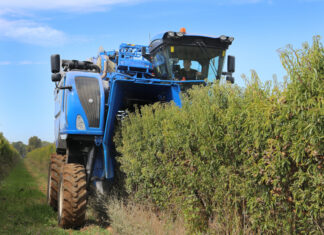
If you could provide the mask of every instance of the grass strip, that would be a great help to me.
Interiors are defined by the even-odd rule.
[[[43,192],[39,189],[39,185],[33,176],[27,170],[24,161],[20,161],[11,172],[8,177],[1,182],[0,189],[0,234],[78,234],[109,234],[108,230],[92,225],[88,226],[80,230],[63,230],[57,226],[56,214],[46,203],[46,197]]]

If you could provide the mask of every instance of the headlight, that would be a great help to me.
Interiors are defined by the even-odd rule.
[[[85,130],[85,124],[83,119],[81,115],[77,115],[76,122],[76,128],[79,130]]]
[[[220,39],[223,41],[224,41],[228,38],[227,37],[223,35],[219,37],[221,38]]]
[[[175,35],[175,33],[171,31],[169,31],[168,34],[169,37],[174,37]]]
[[[182,32],[178,32],[175,34],[179,37],[182,37],[184,34]]]

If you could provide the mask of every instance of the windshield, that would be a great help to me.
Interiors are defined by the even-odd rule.
[[[153,58],[153,67],[157,77],[162,79],[183,80],[202,80],[213,81],[216,77],[220,78],[222,72],[223,62],[224,62],[225,50],[205,47],[200,45],[194,46],[174,46],[170,45],[158,49],[158,51],[154,53]]]

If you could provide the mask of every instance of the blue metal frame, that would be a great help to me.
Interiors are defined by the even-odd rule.
[[[108,103],[109,110],[107,115],[104,135],[103,140],[103,145],[105,160],[105,177],[109,179],[113,178],[113,163],[112,150],[113,142],[114,124],[116,115],[118,111],[122,106],[123,98],[127,96],[127,92],[131,93],[136,92],[141,93],[141,91],[146,91],[145,98],[151,98],[157,94],[163,94],[163,98],[167,101],[174,101],[177,106],[181,107],[180,91],[180,87],[178,83],[171,82],[167,82],[162,80],[155,79],[154,81],[150,80],[142,79],[126,79],[118,78],[116,79],[112,79],[111,84],[111,88]],[[158,95],[156,98],[159,99]],[[162,96],[159,98],[162,99]]]
[[[182,81],[170,80],[163,80],[153,77],[152,72],[152,64],[143,58],[141,51],[144,46],[140,45],[127,44],[123,43],[119,48],[118,61],[116,65],[116,72],[107,74],[107,77],[103,80],[108,80],[110,89],[109,94],[108,101],[105,105],[105,94],[100,74],[96,73],[79,71],[72,71],[66,72],[61,85],[64,86],[71,86],[72,89],[59,90],[55,103],[55,137],[57,142],[59,135],[69,135],[72,139],[74,134],[81,135],[91,135],[95,136],[95,145],[100,147],[99,151],[96,155],[93,174],[98,177],[103,177],[111,180],[114,176],[113,136],[115,125],[116,115],[123,105],[123,99],[136,94],[142,98],[153,102],[162,101],[166,102],[173,101],[177,106],[181,107],[180,89],[180,84],[193,83],[201,84],[206,82],[203,80]],[[75,83],[75,77],[79,76],[90,77],[99,80],[101,105],[100,110],[100,121],[99,128],[89,128],[88,121],[78,96]],[[86,130],[77,130],[76,125],[76,119],[77,115],[81,115],[85,123]],[[113,59],[117,51],[103,52],[98,53],[102,58],[102,64],[104,59],[104,55],[111,56],[113,62],[117,62]],[[93,57],[92,59],[95,64],[98,57]],[[105,111],[105,107],[109,107],[105,118]],[[155,38],[163,38],[163,35]]]

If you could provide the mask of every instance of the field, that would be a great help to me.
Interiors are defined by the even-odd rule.
[[[53,150],[53,145],[31,151],[25,159],[21,160],[12,170],[8,177],[0,183],[0,234],[112,234],[103,226],[98,223],[94,216],[91,215],[91,210],[89,210],[88,218],[86,226],[80,230],[66,230],[60,229],[57,225],[57,214],[46,204],[47,173],[48,167],[48,161],[50,154]]]
[[[119,200],[113,197],[103,197],[105,198],[90,197],[89,205],[87,211],[87,218],[85,226],[79,230],[66,230],[60,229],[57,225],[57,214],[46,203],[47,178],[48,164],[50,154],[54,151],[54,146],[50,145],[45,147],[37,149],[31,152],[13,168],[10,174],[0,185],[0,234],[135,234],[185,234],[185,229],[182,221],[173,221],[169,219],[169,215],[165,213],[158,216],[148,208],[130,201],[126,204]]]
[[[183,218],[187,229],[192,233],[231,234],[269,233],[278,234],[322,234],[324,225],[324,127],[324,49],[319,37],[314,37],[313,45],[305,44],[300,50],[289,47],[281,52],[281,61],[288,74],[288,80],[281,84],[275,81],[262,82],[257,73],[253,71],[244,88],[219,82],[191,89],[182,99],[182,109],[173,104],[157,104],[142,107],[129,115],[115,137],[115,143],[120,154],[117,158],[125,175],[127,192],[138,202],[149,205],[159,211],[171,210],[175,214]]]
[[[53,145],[33,150],[24,160],[18,160],[17,154],[2,136],[0,144],[0,159],[6,167],[1,170],[0,177],[4,178],[0,185],[0,234],[265,234],[324,234],[324,49],[319,37],[314,37],[312,45],[304,44],[302,48],[297,50],[288,48],[281,53],[282,63],[289,76],[288,80],[279,85],[276,81],[263,83],[254,71],[246,81],[246,87],[233,86],[229,84],[216,82],[207,86],[194,87],[183,98],[183,105],[181,109],[173,104],[155,104],[142,107],[129,115],[122,123],[115,136],[115,141],[118,152],[116,159],[120,167],[117,172],[118,180],[112,194],[105,197],[91,197],[87,212],[86,225],[79,230],[62,230],[56,226],[56,214],[46,203],[47,170],[49,157],[54,150]],[[15,166],[8,175],[9,170]]]

